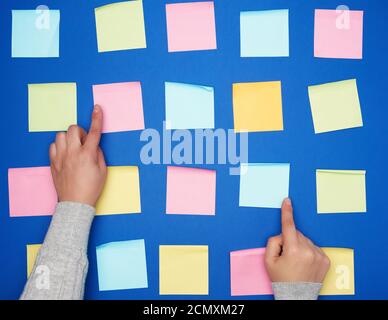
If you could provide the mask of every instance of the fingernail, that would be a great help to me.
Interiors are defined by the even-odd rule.
[[[291,206],[292,204],[291,199],[289,198],[285,198],[284,203],[287,205]]]
[[[95,105],[94,108],[93,112],[96,113],[98,113],[100,110],[100,106],[99,105]]]

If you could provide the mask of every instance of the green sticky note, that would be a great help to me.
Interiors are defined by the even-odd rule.
[[[50,83],[46,84],[28,84],[29,130],[31,132],[60,131],[66,131],[70,125],[77,124],[77,94],[76,83]]]
[[[130,1],[109,4],[95,9],[96,26],[98,46],[98,52],[103,52],[133,49],[146,48],[146,39],[144,22],[143,5],[141,0],[136,0]]]
[[[366,171],[362,170],[317,170],[316,175],[317,209],[318,213],[341,213],[362,212],[366,212],[366,184],[365,179]]]
[[[363,123],[360,104],[357,87],[356,79],[336,82],[313,86],[308,87],[309,96],[314,125],[315,133],[320,133],[358,127],[362,127]]]

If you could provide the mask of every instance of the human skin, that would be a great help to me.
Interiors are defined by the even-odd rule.
[[[291,200],[287,198],[283,202],[281,212],[281,219],[282,231],[279,235],[269,238],[265,256],[265,264],[270,278],[272,282],[303,282],[322,283],[330,266],[330,260],[320,248],[315,246],[313,242],[296,229],[293,217],[293,209]]]
[[[51,164],[51,170],[54,183],[58,196],[58,201],[68,201],[77,202],[95,207],[97,201],[103,189],[105,183],[107,171],[103,153],[99,145],[101,135],[103,116],[102,110],[100,106],[96,105],[93,110],[91,126],[88,134],[81,127],[74,125],[68,128],[67,133],[61,132],[57,134],[55,142],[50,145],[49,153]]]

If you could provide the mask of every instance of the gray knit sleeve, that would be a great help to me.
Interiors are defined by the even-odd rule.
[[[300,282],[273,282],[272,285],[275,300],[317,300],[319,295],[320,290],[322,286],[322,283]]]
[[[43,244],[40,250],[31,274],[26,284],[20,299],[25,300],[78,300],[83,299],[85,281],[88,269],[87,248],[90,229],[95,213],[95,209],[91,206],[72,202],[59,202],[57,206]]]

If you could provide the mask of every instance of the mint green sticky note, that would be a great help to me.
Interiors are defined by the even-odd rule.
[[[145,247],[145,243],[143,239],[133,240],[107,243],[96,247],[99,289],[100,291],[132,289],[139,288],[147,288],[148,286],[146,260]]]
[[[240,13],[240,30],[241,52],[241,57],[289,57],[289,10],[268,10],[266,11],[248,11]]]
[[[179,83],[165,82],[166,116],[166,129],[195,129],[214,128],[214,89],[211,87],[198,85]]]
[[[240,175],[240,192],[239,205],[243,207],[279,208],[280,208],[284,198],[288,197],[289,189],[289,182],[290,164],[272,163],[251,163],[247,164],[241,164]]]
[[[34,10],[12,10],[12,57],[18,58],[25,57],[35,58],[46,57],[59,57],[59,35],[60,11],[58,10],[38,9]]]

